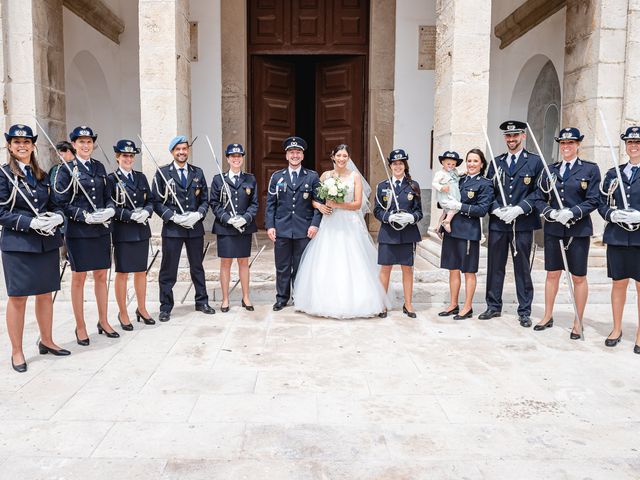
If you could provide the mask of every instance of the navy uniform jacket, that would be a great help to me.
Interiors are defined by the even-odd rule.
[[[406,226],[400,231],[395,230],[389,223],[388,217],[396,211],[395,203],[390,194],[389,180],[384,180],[377,185],[376,200],[376,204],[374,210],[374,215],[382,224],[378,236],[378,243],[396,244],[415,243],[421,241],[421,236],[416,223],[423,218],[423,214],[421,204],[421,198],[415,192],[412,186],[420,193],[419,184],[413,180],[411,185],[406,177],[403,180],[397,193],[398,202],[400,210],[410,213],[414,216],[415,222]]]
[[[454,215],[451,224],[451,233],[447,233],[450,237],[473,241],[480,241],[482,232],[480,219],[487,214],[494,200],[494,194],[493,185],[491,181],[479,174],[472,178],[464,176],[460,179],[459,184],[461,195],[461,201],[462,205],[458,214]]]
[[[611,221],[611,213],[616,209],[624,209],[620,188],[618,186],[610,199],[606,194],[601,193],[601,200],[598,210],[603,219],[609,222],[604,229],[603,242],[608,245],[625,246],[640,246],[640,230],[629,232],[617,224]],[[623,188],[626,195],[629,208],[640,210],[640,181],[636,178],[632,184],[623,171],[627,164],[619,165],[620,172],[623,182]],[[602,188],[603,193],[608,191],[614,179],[617,184],[617,175],[613,168],[606,172]]]
[[[12,202],[4,204],[10,197],[14,189],[13,185],[0,171],[0,204],[0,224],[3,228],[0,240],[0,250],[7,251],[37,253],[46,252],[57,249],[62,245],[62,237],[58,228],[54,236],[43,236],[28,228],[35,215],[21,195],[15,191],[15,202],[12,209]],[[3,165],[1,168],[14,179],[18,181],[19,188],[29,199],[38,212],[54,211],[61,214],[63,213],[60,209],[56,208],[51,195],[50,179],[47,175],[40,181],[36,180],[36,186],[32,187],[27,184],[23,177],[16,177],[11,171],[8,165]]]
[[[519,206],[525,212],[515,220],[515,231],[530,231],[540,229],[542,224],[534,206],[534,197],[536,193],[538,178],[543,169],[540,157],[523,149],[518,159],[513,175],[509,175],[509,167],[507,162],[508,152],[495,158],[498,168],[502,170],[502,179],[494,178],[494,189],[495,199],[490,209],[490,213],[497,209],[503,207],[501,196],[496,182],[503,180],[503,188],[508,206]],[[500,231],[513,231],[513,224],[507,224],[494,215],[490,215],[489,230]],[[486,178],[493,179],[495,172],[491,163]]]
[[[309,227],[313,226],[319,227],[322,217],[321,213],[312,207],[312,200],[320,201],[316,195],[316,190],[320,183],[319,176],[315,171],[301,167],[295,189],[292,185],[288,167],[277,171],[272,175],[269,183],[265,216],[265,229],[275,228],[277,237],[295,239],[306,238]]]
[[[202,214],[202,219],[196,223],[192,229],[185,228],[168,220],[175,214],[181,214],[180,208],[176,204],[173,196],[168,192],[164,181],[160,173],[156,172],[153,183],[152,189],[154,200],[154,210],[162,219],[164,223],[161,235],[167,237],[187,238],[204,236],[203,220],[208,210],[208,187],[202,169],[187,163],[187,185],[185,189],[182,188],[179,174],[176,169],[173,161],[169,164],[161,167],[162,173],[170,184],[185,212],[198,212]]]
[[[228,173],[224,173],[224,181],[228,185],[232,198],[233,206],[237,215],[241,216],[247,221],[243,234],[251,234],[258,231],[255,222],[255,217],[258,211],[258,205],[257,184],[255,176],[249,173],[241,172],[236,185],[229,178]],[[219,174],[214,176],[211,186],[210,199],[209,203],[216,218],[213,226],[212,233],[223,235],[242,235],[234,226],[227,223],[233,215],[230,205],[228,205],[228,196],[227,189],[223,185],[221,176]]]
[[[108,175],[109,193],[116,205],[115,209],[116,213],[113,220],[112,242],[131,242],[150,239],[151,233],[149,224],[141,224],[131,220],[131,215],[134,209],[129,199],[131,199],[136,207],[142,208],[148,212],[150,218],[153,213],[153,197],[147,180],[144,174],[138,171],[132,171],[133,181],[133,185],[128,181],[119,168],[115,172]],[[127,190],[128,197],[123,195],[121,191],[121,184]]]
[[[536,193],[535,202],[536,209],[546,220],[544,227],[545,233],[558,237],[587,237],[593,235],[593,228],[590,213],[597,209],[600,202],[600,195],[599,190],[601,178],[599,168],[595,163],[586,161],[578,158],[571,169],[567,181],[563,182],[560,172],[563,162],[558,162],[549,166],[550,173],[556,176],[556,187],[565,208],[569,208],[574,216],[567,226],[550,219],[549,214],[552,209],[560,209],[555,194],[551,190],[547,195],[539,187]],[[549,182],[545,172],[543,171],[540,178],[540,185],[547,191],[550,187]]]
[[[60,165],[53,180],[55,187],[55,201],[63,210],[68,220],[66,225],[65,236],[72,238],[96,238],[111,232],[102,224],[88,224],[84,222],[85,215],[94,211],[91,205],[80,188],[75,191],[73,187],[68,188],[71,182],[71,173],[67,167]],[[77,158],[67,163],[75,173],[79,178],[81,184],[97,208],[115,208],[115,204],[111,199],[107,182],[107,173],[102,163],[94,159],[90,159],[91,173],[86,169]]]

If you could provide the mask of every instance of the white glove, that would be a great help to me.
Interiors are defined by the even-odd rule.
[[[90,224],[100,224],[104,223],[104,221],[101,217],[101,215],[98,211],[93,213],[87,213],[85,216],[85,223]]]
[[[509,208],[502,218],[502,220],[506,223],[510,223],[515,220],[518,216],[523,214],[525,212],[524,211],[521,207],[517,206],[512,206],[514,207],[509,207]]]
[[[398,214],[401,218],[400,222],[404,225],[411,224],[415,223],[415,218],[411,213],[405,212],[401,212]]]
[[[640,211],[633,209],[627,210],[617,210],[611,213],[611,220],[616,223],[625,223],[630,225],[640,223]]]
[[[186,228],[193,228],[193,227],[202,217],[202,215],[198,212],[188,212],[186,215],[186,219],[183,225]]]
[[[573,212],[572,211],[566,208],[561,210],[560,210],[557,215],[557,222],[561,223],[566,226],[567,222],[571,220],[574,216]]]
[[[560,211],[556,209],[552,209],[549,214],[549,216],[552,220],[556,220],[558,219],[558,215],[560,212]]]
[[[85,219],[86,223],[97,224],[104,223],[106,222],[115,215],[115,210],[112,208],[105,208],[107,209],[98,210],[88,215],[87,216],[88,220]]]
[[[30,228],[37,231],[48,231],[50,223],[49,219],[46,217],[34,217],[31,221],[29,225]]]
[[[64,222],[64,218],[60,214],[49,212],[47,212],[42,215],[39,218],[43,220],[45,224],[42,229],[48,233],[53,234],[57,226],[62,224]]]
[[[388,219],[389,223],[395,223],[404,225],[402,221],[402,217],[401,213],[393,213],[389,215]]]
[[[445,200],[439,203],[444,209],[460,211],[462,203],[460,201],[456,201],[456,200],[451,199],[449,200]]]
[[[185,222],[186,222],[188,217],[188,213],[182,214],[177,214],[177,213],[172,216],[170,220],[178,225],[183,226],[185,226]]]
[[[101,212],[102,214],[103,221],[106,221],[110,219],[115,216],[115,211],[113,208],[109,207],[110,208],[106,208]]]
[[[131,215],[131,220],[138,223],[142,224],[146,222],[150,215],[149,212],[143,209],[144,210],[134,211]]]
[[[504,221],[504,217],[508,211],[511,207],[510,207],[506,206],[508,207],[503,207],[496,209],[493,211],[491,213],[496,216],[500,219]]]

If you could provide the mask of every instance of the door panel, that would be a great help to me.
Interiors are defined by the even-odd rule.
[[[363,158],[364,132],[364,87],[365,83],[364,74],[364,56],[354,56],[345,58],[319,62],[316,68],[316,135],[315,139],[316,159],[316,168],[320,173],[333,168],[330,158],[331,150],[340,143],[347,143],[352,148],[352,159],[362,173],[366,174],[363,168],[365,163]]]
[[[285,163],[281,144],[284,139],[294,134],[295,128],[295,78],[294,65],[291,61],[254,56],[252,62],[252,103],[251,128],[251,160],[260,193],[260,206],[257,221],[261,228],[264,223],[264,213],[269,180],[273,172],[284,167]]]

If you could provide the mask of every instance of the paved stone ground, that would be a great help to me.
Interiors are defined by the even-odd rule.
[[[568,340],[571,313],[565,306],[556,316],[556,327],[542,333],[519,327],[511,310],[502,318],[486,322],[471,320],[460,322],[436,317],[438,308],[420,305],[416,321],[394,311],[389,318],[343,321],[313,318],[287,310],[275,313],[263,302],[252,314],[234,306],[230,313],[205,316],[186,306],[177,307],[170,323],[137,327],[116,341],[91,333],[91,347],[80,347],[74,343],[70,303],[56,304],[56,340],[74,353],[68,358],[37,355],[35,322],[30,319],[25,336],[29,372],[21,375],[11,371],[5,325],[0,326],[0,478],[5,479],[309,479],[429,479],[440,478],[640,479],[640,356],[632,354],[636,318],[631,309],[625,320],[625,339],[615,350],[604,347],[603,340],[610,328],[607,306],[589,307],[585,342]],[[88,319],[94,308],[87,303]]]

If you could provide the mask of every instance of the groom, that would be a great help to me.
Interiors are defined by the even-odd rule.
[[[273,307],[274,312],[281,310],[286,306],[291,294],[291,286],[294,281],[303,251],[317,232],[322,217],[319,211],[313,208],[312,202],[316,196],[316,190],[320,183],[318,174],[314,171],[301,167],[307,143],[300,137],[293,136],[284,140],[283,146],[289,167],[274,172],[269,183],[265,216],[265,224],[268,236],[275,244],[274,251],[276,270],[276,301]]]

